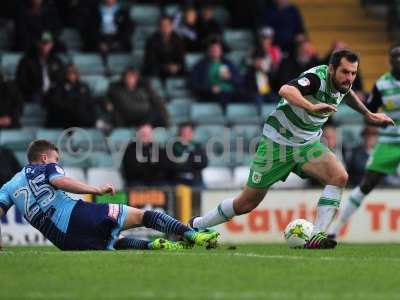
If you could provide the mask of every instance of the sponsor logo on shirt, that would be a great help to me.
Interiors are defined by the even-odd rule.
[[[304,77],[302,79],[301,77],[298,81],[298,84],[303,87],[309,86],[310,84],[310,82],[308,78]]]

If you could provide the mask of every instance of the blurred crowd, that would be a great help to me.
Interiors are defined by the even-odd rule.
[[[260,109],[264,103],[277,103],[279,99],[277,92],[281,85],[296,77],[302,72],[318,64],[326,64],[332,51],[346,47],[345,42],[334,41],[330,52],[320,57],[310,40],[299,9],[288,0],[173,1],[63,0],[17,0],[1,2],[0,23],[12,28],[12,43],[6,51],[23,53],[15,69],[15,78],[0,73],[0,129],[20,128],[24,105],[33,103],[42,107],[46,116],[44,127],[50,128],[67,128],[71,127],[98,128],[109,134],[113,129],[121,127],[137,127],[137,137],[144,143],[143,154],[147,158],[152,152],[153,127],[169,127],[173,123],[167,109],[167,105],[172,99],[161,94],[154,82],[159,82],[163,87],[169,78],[182,78],[194,102],[218,103],[224,111],[227,105],[233,103],[248,103],[256,105]],[[161,152],[159,161],[156,165],[148,160],[144,163],[136,158],[135,143],[129,145],[122,160],[121,171],[129,186],[146,184],[181,183],[202,186],[201,172],[207,165],[207,157],[201,145],[193,142],[194,123],[186,122],[179,125],[177,133],[180,139],[173,148],[177,157],[185,154],[186,162],[170,164]],[[72,28],[79,33],[81,42],[79,53],[97,53],[101,58],[102,70],[110,83],[104,95],[95,95],[87,83],[81,79],[80,66],[68,59],[71,51],[63,40],[62,33],[65,28]],[[349,170],[352,184],[357,184],[362,175],[363,168],[376,138],[376,129],[367,127],[363,131],[363,142],[355,148],[339,150]],[[143,45],[135,44],[134,35],[144,28],[131,12],[134,5],[157,4],[163,12],[158,16],[157,25],[145,40]],[[109,56],[116,53],[130,54],[135,51],[142,51],[143,55],[139,64],[126,66],[120,74],[112,74]],[[1,149],[0,183],[17,169],[18,164],[7,149]],[[230,41],[227,32],[236,31],[249,33],[248,45],[236,45]],[[334,123],[326,125],[324,139],[332,150],[336,148],[336,129]],[[360,73],[353,87],[362,99],[366,97]],[[189,67],[187,59],[189,55],[197,58]],[[221,10],[227,14],[228,18],[221,19]],[[199,155],[204,159],[196,160]]]

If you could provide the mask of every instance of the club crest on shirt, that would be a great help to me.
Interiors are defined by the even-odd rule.
[[[262,178],[262,174],[258,172],[254,171],[252,175],[252,179],[253,183],[257,183],[256,184],[260,183]]]
[[[64,171],[61,167],[57,166],[55,166],[56,171],[59,173],[64,175]]]
[[[304,77],[302,79],[301,77],[298,81],[298,84],[301,86],[305,87],[310,85],[310,82],[308,78]]]

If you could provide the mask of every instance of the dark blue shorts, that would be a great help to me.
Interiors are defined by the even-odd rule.
[[[72,211],[65,239],[63,250],[112,250],[125,221],[128,209],[126,205],[110,204],[101,204],[89,203],[79,200]]]

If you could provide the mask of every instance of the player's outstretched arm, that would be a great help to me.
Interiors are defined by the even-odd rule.
[[[368,109],[354,91],[350,89],[350,90],[344,99],[345,103],[354,110],[358,112],[363,115],[366,115],[369,111]]]
[[[368,110],[368,109],[361,100],[352,89],[349,92],[344,99],[347,105],[356,111],[365,116],[367,122],[373,125],[384,126],[392,125],[394,126],[395,124],[393,120],[385,114],[383,113],[374,113]]]
[[[286,84],[281,87],[279,91],[279,95],[285,99],[291,104],[302,108],[311,112],[320,113],[336,112],[337,110],[335,106],[324,103],[313,104],[304,97],[301,92],[297,87],[287,84]]]
[[[106,184],[99,187],[92,186],[79,181],[69,177],[59,177],[49,181],[53,186],[64,191],[73,193],[78,194],[88,194],[101,195],[109,193],[113,195],[115,194],[115,187],[111,184]]]

